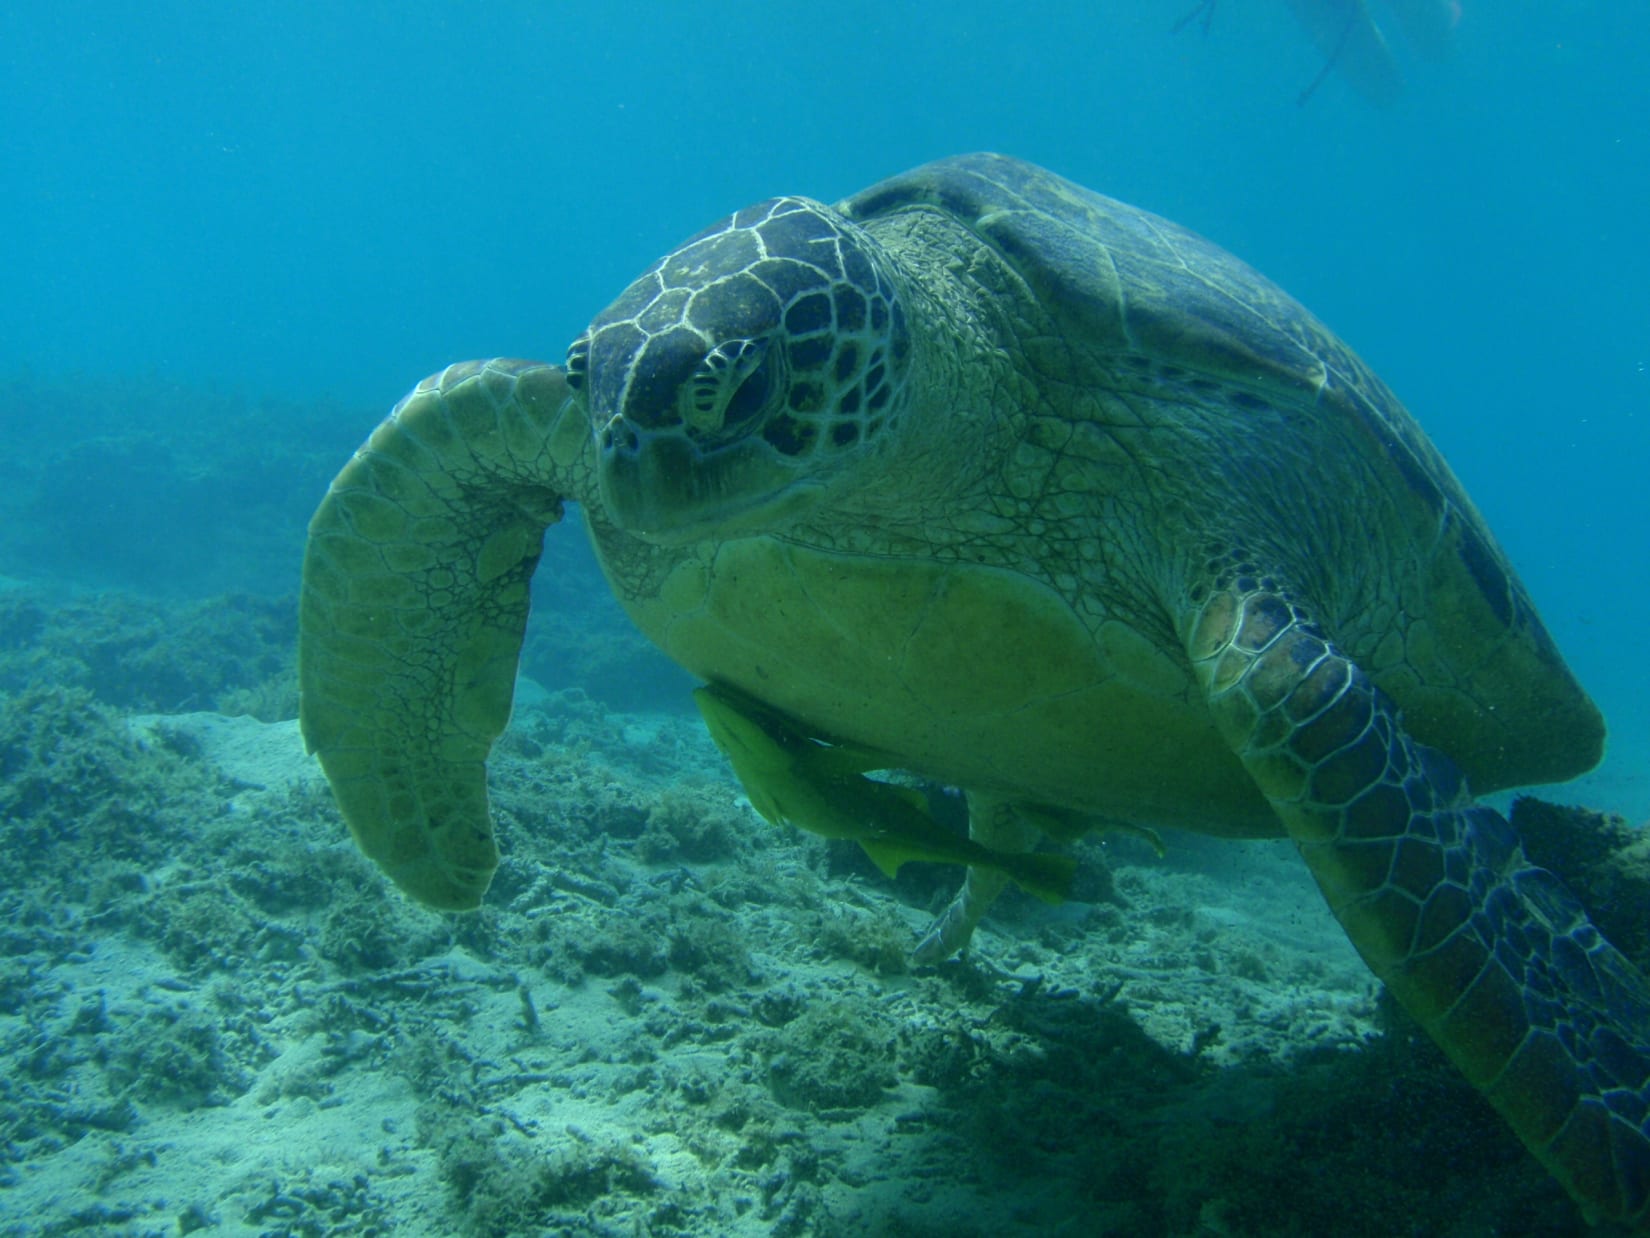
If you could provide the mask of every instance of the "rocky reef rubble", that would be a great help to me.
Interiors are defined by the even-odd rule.
[[[1579,1232],[1574,1210],[1423,1037],[1380,997],[1286,846],[1171,836],[1166,859],[1125,835],[1083,841],[1078,898],[1053,909],[1011,893],[961,960],[913,971],[907,951],[959,874],[914,864],[888,883],[853,848],[766,826],[745,805],[695,718],[615,711],[576,688],[524,691],[493,766],[494,806],[507,859],[480,913],[446,918],[409,905],[355,852],[295,731],[272,612],[251,604],[200,610],[189,656],[153,654],[155,669],[100,670],[95,641],[54,638],[55,608],[0,658],[0,1234],[605,1235],[1136,1233],[1210,1236],[1411,1233]],[[1527,801],[1514,810],[1534,854],[1572,877],[1625,948],[1644,954],[1644,849],[1638,832]],[[16,597],[0,625],[31,622]],[[86,671],[50,682],[75,657]]]

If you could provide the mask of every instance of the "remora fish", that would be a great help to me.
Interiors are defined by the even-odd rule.
[[[1047,902],[1059,902],[1068,895],[1076,862],[1067,856],[994,851],[944,828],[930,815],[921,792],[864,777],[867,770],[890,768],[890,757],[848,745],[824,745],[801,733],[782,716],[725,686],[713,684],[697,689],[693,695],[714,741],[729,759],[756,812],[774,825],[786,822],[822,836],[856,841],[884,874],[892,878],[903,863],[912,860],[979,866],[999,870],[1028,892]]]

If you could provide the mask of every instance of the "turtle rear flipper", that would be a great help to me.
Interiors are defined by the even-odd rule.
[[[434,908],[463,911],[478,906],[498,863],[485,786],[485,759],[508,720],[529,602],[529,585],[547,527],[561,518],[563,499],[574,495],[579,457],[589,439],[587,423],[558,366],[493,360],[456,365],[423,381],[396,407],[337,477],[311,522],[303,572],[299,626],[300,721],[307,748],[318,756],[357,844],[408,893]]]
[[[960,890],[927,930],[912,951],[912,962],[923,966],[936,965],[966,947],[984,915],[1013,878],[1004,868],[970,867]],[[989,793],[971,790],[967,794],[970,839],[981,846],[1002,853],[1029,855],[1043,833],[1021,804]],[[1070,874],[1057,889],[1062,898],[1069,892]]]
[[[1474,802],[1452,760],[1408,736],[1393,703],[1286,598],[1267,588],[1214,589],[1190,626],[1189,651],[1218,726],[1281,818],[1336,916],[1369,966],[1593,1218],[1644,1224],[1650,1210],[1650,985],[1593,926],[1579,902],[1548,872],[1529,863],[1508,823],[1493,809]]]

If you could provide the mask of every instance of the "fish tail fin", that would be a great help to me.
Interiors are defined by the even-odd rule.
[[[1078,863],[1073,857],[1043,853],[1026,853],[1019,855],[1002,857],[1002,869],[1021,889],[1045,902],[1055,904],[1065,901],[1069,896]]]
[[[924,857],[897,843],[874,838],[863,838],[858,840],[861,848],[883,875],[891,879],[895,878],[901,865],[910,859],[920,859]]]

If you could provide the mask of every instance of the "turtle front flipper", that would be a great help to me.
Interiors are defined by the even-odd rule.
[[[541,553],[542,536],[587,473],[588,424],[559,367],[513,360],[458,364],[423,381],[394,409],[334,481],[310,524],[300,603],[300,722],[307,747],[318,756],[357,844],[408,894],[435,908],[461,911],[478,906],[498,863],[485,786],[485,759],[508,720],[529,602],[529,580]]]
[[[1265,583],[1242,578],[1210,592],[1190,620],[1188,649],[1218,725],[1284,823],[1334,912],[1367,963],[1595,1222],[1607,1218],[1642,1225],[1650,1216],[1650,986],[1601,935],[1578,902],[1550,873],[1529,863],[1508,823],[1492,809],[1473,802],[1453,761],[1407,735],[1395,706],[1291,601]]]

